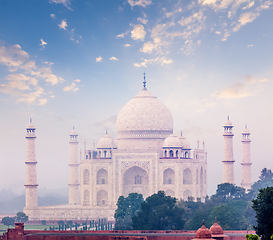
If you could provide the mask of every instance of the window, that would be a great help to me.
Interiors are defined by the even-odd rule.
[[[135,184],[142,184],[142,176],[138,175],[136,175],[135,178]]]

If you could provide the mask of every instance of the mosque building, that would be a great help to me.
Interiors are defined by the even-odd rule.
[[[114,213],[119,196],[126,196],[133,192],[140,193],[145,198],[160,190],[164,190],[167,195],[186,200],[190,197],[203,199],[207,194],[207,153],[204,148],[199,148],[199,140],[197,144],[197,149],[192,150],[188,141],[184,136],[174,136],[173,131],[173,120],[172,115],[168,108],[147,90],[144,76],[143,89],[121,109],[117,117],[116,124],[118,137],[114,139],[106,133],[98,142],[96,149],[89,150],[84,147],[83,153],[79,154],[78,147],[78,135],[74,127],[70,134],[69,189],[69,203],[64,205],[48,206],[37,206],[37,187],[35,145],[35,127],[31,121],[27,127],[27,137],[26,182],[26,204],[24,210],[31,220],[85,220],[103,218],[114,221]]]

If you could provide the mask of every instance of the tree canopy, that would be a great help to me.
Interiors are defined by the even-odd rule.
[[[9,227],[10,226],[14,226],[15,220],[14,218],[7,216],[8,217],[4,217],[1,222],[3,224]]]
[[[144,200],[142,194],[135,193],[131,193],[125,198],[124,196],[120,196],[117,202],[117,204],[118,208],[116,210],[114,215],[115,219],[115,230],[128,230],[132,229],[132,219],[140,209],[141,204]]]
[[[15,218],[15,221],[18,222],[27,222],[28,221],[28,217],[25,213],[21,212],[18,212]]]
[[[158,193],[152,195],[145,200],[141,205],[140,211],[136,215],[133,219],[133,229],[138,230],[167,230],[171,229],[174,230],[183,229],[185,223],[183,217],[184,209],[180,208],[176,205],[176,198],[171,197],[166,195],[164,191],[158,191]]]
[[[252,200],[253,204],[253,206],[252,206],[256,213],[257,226],[254,226],[256,233],[260,236],[262,240],[269,240],[270,238],[273,234],[273,187],[268,187],[266,188],[260,189],[256,199]]]

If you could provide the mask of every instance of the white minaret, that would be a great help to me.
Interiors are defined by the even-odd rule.
[[[38,207],[37,196],[37,188],[38,184],[37,183],[36,168],[37,160],[36,162],[35,145],[35,138],[36,140],[35,131],[35,127],[33,124],[31,118],[30,121],[26,128],[27,132],[27,137],[26,135],[27,143],[27,148],[26,163],[25,161],[26,167],[26,181],[25,186],[26,192],[25,197],[26,195],[25,204],[25,209],[35,209]]]
[[[78,138],[77,140],[78,135],[73,126],[73,129],[70,134],[70,143],[69,141],[70,147],[70,153],[69,172],[69,204],[79,204],[79,176],[78,169],[79,165],[78,160]]]
[[[224,148],[223,165],[223,183],[229,183],[234,184],[234,162],[235,162],[233,158],[233,138],[234,134],[232,132],[233,125],[232,124],[228,117],[227,121],[223,127],[224,127],[224,132],[223,137],[224,135]]]
[[[242,169],[242,181],[241,186],[246,189],[250,189],[252,184],[251,181],[251,166],[252,164],[250,158],[250,141],[251,143],[250,137],[250,133],[246,124],[245,128],[242,133],[242,163],[241,161]]]

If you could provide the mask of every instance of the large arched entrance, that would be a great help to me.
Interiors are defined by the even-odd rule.
[[[125,173],[123,175],[123,194],[126,198],[127,197],[129,193],[137,193],[142,194],[145,199],[148,195],[149,197],[149,177],[147,172],[141,168],[136,166],[134,166],[125,171]]]

